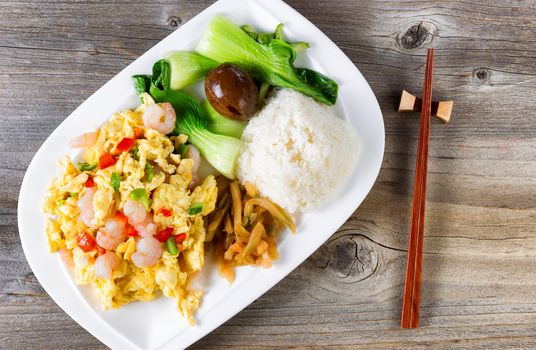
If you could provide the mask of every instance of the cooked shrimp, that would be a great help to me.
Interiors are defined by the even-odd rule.
[[[145,237],[152,237],[156,232],[157,226],[155,222],[153,221],[153,217],[149,214],[142,222],[135,225],[133,225],[136,230],[140,236]]]
[[[123,209],[123,214],[127,217],[130,224],[135,225],[142,223],[146,219],[147,213],[145,207],[138,202],[130,199],[125,202]]]
[[[201,161],[201,156],[199,150],[194,146],[190,144],[188,147],[188,150],[186,154],[186,158],[189,158],[193,160],[194,164],[192,168],[192,180],[188,187],[189,190],[191,190],[197,186],[201,179],[197,173],[198,173],[199,168]]]
[[[192,173],[197,173],[198,170],[201,162],[201,156],[199,151],[196,147],[191,144],[189,145],[188,146],[188,150],[186,153],[186,158],[191,158],[194,162],[194,164],[192,168]]]
[[[105,249],[110,250],[114,249],[121,243],[126,239],[127,233],[125,228],[126,224],[125,221],[114,217],[106,220],[104,228],[102,228],[98,231],[96,236],[96,240],[99,246]]]
[[[137,267],[141,268],[148,267],[153,265],[157,262],[161,255],[163,251],[162,245],[159,241],[152,237],[144,237],[137,242],[136,247],[136,252],[133,253],[131,257],[132,261]]]
[[[173,131],[175,127],[176,115],[174,110],[170,103],[165,102],[160,104],[148,105],[145,110],[142,117],[143,121],[145,127],[153,129],[163,134],[167,134]]]
[[[107,252],[104,254],[99,256],[96,260],[94,265],[96,278],[97,277],[103,278],[108,280],[111,278],[112,272],[114,269],[118,268],[121,262],[120,258],[116,254],[112,252]]]
[[[89,188],[86,192],[78,201],[77,205],[80,210],[80,218],[84,223],[88,227],[92,227],[92,221],[94,217],[93,198],[95,193],[95,189]]]
[[[73,148],[88,148],[94,145],[97,139],[97,133],[95,132],[89,132],[81,135],[70,140],[70,147]]]
[[[74,264],[72,252],[65,247],[64,247],[59,250],[59,254],[62,260],[66,265],[68,267],[73,268],[74,266]]]

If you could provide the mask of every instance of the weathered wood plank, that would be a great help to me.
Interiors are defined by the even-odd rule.
[[[383,166],[374,189],[353,217],[313,256],[256,302],[192,347],[197,348],[253,348],[282,347],[313,348],[464,348],[477,349],[534,348],[536,344],[536,226],[536,121],[533,102],[536,98],[536,2],[528,0],[507,3],[496,1],[320,1],[289,0],[289,4],[304,14],[343,49],[366,77],[380,102],[386,125],[386,150]],[[0,9],[0,174],[3,184],[0,188],[0,348],[15,349],[105,348],[61,311],[42,289],[28,267],[19,243],[16,222],[17,196],[24,172],[36,150],[55,127],[86,98],[133,60],[213,1],[42,1],[3,1]],[[436,47],[434,96],[456,100],[451,124],[432,123],[430,153],[421,329],[410,331],[398,329],[419,117],[394,113],[402,87],[418,94],[422,85],[425,47]]]

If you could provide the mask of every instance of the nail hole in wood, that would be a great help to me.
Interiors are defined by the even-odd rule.
[[[491,75],[491,71],[489,69],[483,68],[478,68],[474,71],[474,75],[478,80],[485,81],[483,80],[488,80]]]
[[[167,20],[168,25],[170,25],[172,27],[176,27],[183,22],[182,18],[181,18],[177,16],[170,16]]]

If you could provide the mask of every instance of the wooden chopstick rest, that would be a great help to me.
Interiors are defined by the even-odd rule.
[[[407,91],[403,89],[398,111],[399,112],[420,112],[422,108],[422,99],[419,98],[411,94]],[[443,121],[445,123],[449,122],[453,106],[453,100],[449,101],[432,101],[431,108],[431,116],[436,117]]]

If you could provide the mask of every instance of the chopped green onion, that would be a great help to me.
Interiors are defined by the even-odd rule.
[[[117,172],[113,172],[111,175],[111,185],[113,189],[117,192],[119,192],[120,186],[121,178]]]
[[[203,203],[194,203],[188,210],[188,214],[190,215],[194,215],[198,214],[202,212],[204,206]]]
[[[91,165],[86,162],[79,162],[78,161],[77,166],[80,171],[90,171],[96,168],[97,164],[93,164]]]
[[[178,151],[181,156],[181,158],[184,158],[188,151],[189,145],[183,144],[182,144],[178,146]]]
[[[130,197],[134,200],[135,200],[141,204],[147,209],[149,209],[150,205],[150,201],[149,196],[147,192],[144,188],[137,188],[130,193]]]
[[[145,172],[147,175],[147,182],[151,182],[153,180],[154,176],[154,170],[152,165],[147,161],[146,160],[145,167]]]
[[[134,149],[131,152],[131,157],[135,160],[139,161],[140,157],[139,159],[139,149],[137,145],[136,145]]]
[[[167,250],[170,254],[175,255],[178,253],[178,249],[177,245],[175,241],[175,237],[173,236],[171,236],[167,239],[166,244]]]
[[[69,196],[73,198],[77,198],[78,197],[78,193],[74,192],[69,192]]]
[[[56,203],[55,210],[56,214],[57,212],[61,206],[63,206],[66,202],[66,201],[62,199],[63,200],[58,200]]]

